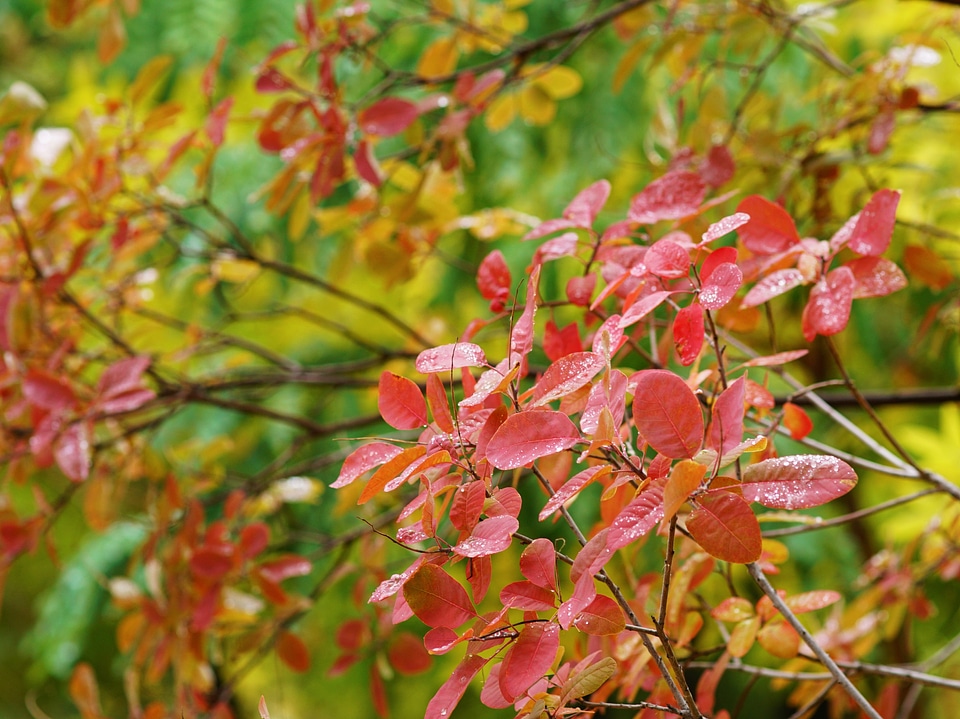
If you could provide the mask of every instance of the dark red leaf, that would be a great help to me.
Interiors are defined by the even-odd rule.
[[[383,136],[392,136],[400,133],[416,120],[418,113],[417,105],[410,101],[395,97],[385,97],[359,112],[357,118],[360,128],[367,134]]]
[[[737,230],[746,248],[757,254],[767,255],[782,252],[799,243],[800,238],[793,220],[783,208],[757,195],[751,195],[743,199],[737,207],[737,212],[746,213],[751,219]]]
[[[743,274],[737,265],[731,262],[725,262],[716,267],[706,279],[703,284],[698,299],[705,309],[716,310],[724,306],[733,298],[743,281]]]
[[[580,613],[574,621],[574,626],[579,630],[587,634],[598,636],[614,635],[618,634],[625,629],[625,617],[622,609],[613,599],[604,595],[597,595],[591,603],[584,609]]]
[[[519,529],[519,522],[515,517],[507,515],[490,517],[479,522],[472,531],[471,535],[453,547],[454,553],[466,557],[476,557],[487,556],[501,552],[508,548],[512,542],[512,535]]]
[[[795,509],[819,506],[845,494],[853,488],[857,481],[856,473],[848,464],[834,457],[817,455],[798,455],[770,459],[748,466],[743,473],[742,493],[745,500],[757,502],[771,508],[784,509]]]
[[[633,404],[634,421],[640,436],[658,452],[671,458],[692,458],[701,447],[704,426],[700,403],[695,394],[679,376],[667,370],[645,370],[636,374],[636,385]]]
[[[667,219],[680,219],[697,213],[706,193],[706,185],[699,175],[687,171],[680,170],[670,172],[653,182],[633,198],[628,215],[630,221],[642,224],[650,224]]]
[[[694,303],[683,308],[678,312],[673,324],[673,331],[674,343],[682,366],[690,366],[700,354],[703,345],[705,334],[703,307],[698,303]]]
[[[506,653],[500,675],[500,688],[504,697],[513,700],[523,695],[529,688],[550,670],[559,648],[560,626],[551,622],[539,622],[525,625],[521,631],[519,637]]]
[[[383,419],[391,426],[397,429],[415,429],[427,425],[427,407],[423,394],[417,385],[411,380],[388,371],[384,371],[380,377],[378,389],[378,408]],[[418,371],[420,362],[418,357]],[[439,371],[431,369],[427,371]]]
[[[861,212],[848,243],[849,248],[861,255],[879,256],[888,248],[896,221],[896,212],[900,197],[900,192],[887,189],[881,189],[872,196],[870,200]]]
[[[570,202],[561,215],[579,228],[591,228],[598,214],[608,199],[611,189],[610,183],[606,180],[599,180],[583,190]]]
[[[558,453],[574,446],[580,439],[580,434],[576,427],[565,413],[547,410],[522,411],[507,418],[491,439],[486,448],[487,459],[498,469],[513,469],[521,467],[537,459]]]
[[[697,502],[694,510],[688,517],[686,523],[687,530],[706,552],[719,559],[734,563],[747,563],[755,561],[760,558],[762,550],[762,538],[759,523],[746,501],[736,495],[726,491],[715,491],[703,495]]]
[[[471,618],[476,616],[476,612],[464,588],[441,568],[433,564],[424,564],[403,584],[403,596],[413,612],[418,618],[430,627],[444,627],[455,629]]]
[[[265,523],[261,522],[256,522],[246,526],[241,531],[238,544],[242,555],[246,559],[251,559],[262,553],[269,543],[269,529]]]
[[[802,330],[807,341],[811,341],[818,335],[833,335],[843,330],[848,324],[856,282],[850,267],[842,266],[833,270],[816,284],[811,291],[810,296],[802,314]]]

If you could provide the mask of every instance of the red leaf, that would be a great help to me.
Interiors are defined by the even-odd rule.
[[[613,599],[604,595],[597,595],[591,603],[584,609],[580,613],[574,621],[574,626],[579,630],[587,634],[598,636],[613,635],[618,634],[625,629],[625,617],[622,609]]]
[[[196,577],[215,581],[220,579],[228,573],[233,567],[233,547],[229,545],[204,545],[194,550],[189,562],[190,570]]]
[[[551,361],[555,362],[564,356],[583,351],[577,324],[573,322],[566,325],[561,331],[551,319],[545,326],[543,345],[544,352]]]
[[[466,342],[459,342],[439,346],[423,351],[418,355],[416,362],[416,370],[423,374],[446,372],[459,368],[485,366],[487,362],[484,352],[478,345]]]
[[[488,300],[498,300],[502,302],[509,298],[512,281],[511,274],[501,250],[494,250],[487,255],[478,267],[477,276],[477,285],[483,297]]]
[[[672,240],[662,239],[653,244],[646,253],[643,260],[649,273],[665,279],[677,279],[688,276],[690,260],[688,251]]]
[[[216,78],[219,71],[222,56],[226,46],[227,40],[227,36],[222,36],[219,40],[214,53],[204,70],[201,80],[201,90],[208,101],[212,99]]]
[[[357,173],[359,177],[377,187],[382,185],[383,179],[380,168],[375,155],[373,152],[372,144],[366,140],[362,140],[358,144],[353,156],[354,164]]]
[[[434,421],[440,430],[449,434],[454,432],[454,425],[449,405],[446,390],[438,375],[433,373],[428,375],[427,382],[427,399]]]
[[[533,541],[521,554],[519,565],[522,575],[536,585],[549,590],[557,590],[556,575],[556,553],[553,543],[548,539],[542,537]],[[601,468],[590,468],[596,470]]]
[[[541,265],[536,265],[530,273],[528,281],[524,310],[512,328],[510,336],[510,351],[511,359],[515,354],[522,358],[527,356],[533,347],[533,334],[537,294]]]
[[[473,677],[485,666],[489,659],[478,655],[468,654],[437,692],[428,704],[424,719],[448,719],[461,699]]]
[[[743,367],[777,366],[791,362],[808,354],[810,350],[802,349],[782,352],[754,358],[743,363]]]
[[[709,446],[721,455],[725,454],[738,445],[743,437],[744,401],[745,397],[744,378],[740,377],[729,385],[719,396],[712,407],[712,420],[710,428]]]
[[[501,552],[508,548],[512,542],[512,535],[519,529],[519,522],[514,516],[502,515],[485,519],[477,524],[470,536],[457,544],[453,549],[454,553],[466,557],[476,557],[487,556]]]
[[[857,479],[856,473],[848,464],[834,457],[817,455],[798,455],[770,459],[748,466],[743,473],[742,493],[745,500],[757,502],[771,508],[784,509],[795,509],[819,506],[845,494],[855,486]]]
[[[704,341],[705,333],[703,307],[699,303],[695,303],[683,308],[678,312],[673,324],[673,333],[674,341],[682,366],[690,366],[700,354]]]
[[[214,147],[218,147],[222,145],[225,138],[225,131],[230,111],[234,101],[234,97],[225,97],[210,114],[207,119],[205,126],[205,130]]]
[[[607,180],[599,180],[583,190],[572,200],[562,213],[562,217],[568,220],[578,227],[583,228],[590,228],[609,197],[611,186]]]
[[[503,588],[500,593],[500,601],[504,607],[529,611],[550,611],[556,608],[556,594],[552,591],[539,586],[529,581],[524,580],[510,583]]]
[[[102,397],[115,397],[142,388],[143,374],[151,362],[150,356],[140,355],[119,360],[105,369],[101,375],[97,387],[97,394]]]
[[[309,575],[312,570],[312,563],[307,559],[297,554],[288,554],[260,565],[256,571],[265,578],[275,583],[279,583],[288,578]]]
[[[401,453],[401,448],[384,442],[371,442],[360,447],[350,454],[343,463],[338,478],[330,487],[340,488],[349,484],[374,467],[384,463]]]
[[[302,639],[295,634],[285,631],[281,631],[276,640],[275,648],[278,658],[292,670],[299,673],[306,672],[310,666],[310,657],[308,648]]]
[[[649,224],[666,219],[680,219],[697,213],[706,193],[706,186],[698,174],[680,170],[670,172],[650,184],[633,198],[627,218],[631,221],[642,224]]]
[[[848,324],[856,282],[853,273],[849,267],[842,266],[833,270],[816,284],[811,291],[810,296],[802,314],[802,328],[805,339],[810,342],[818,335],[833,335],[843,330]]]
[[[661,478],[653,481],[619,513],[612,523],[609,530],[606,547],[607,551],[615,551],[626,546],[640,537],[648,533],[664,516],[663,492],[665,484],[665,480]]]
[[[699,296],[699,300],[703,307],[709,310],[716,310],[724,306],[733,298],[743,281],[742,272],[736,264],[729,262],[725,262],[716,267],[706,279],[703,284]]]
[[[284,91],[295,87],[294,83],[282,73],[273,67],[267,67],[260,72],[255,83],[255,89],[259,92],[264,94]]]
[[[75,482],[85,481],[88,477],[92,462],[92,454],[89,435],[89,430],[86,424],[81,422],[77,422],[70,425],[56,440],[54,444],[54,458],[58,466],[69,479]]]
[[[357,118],[360,128],[367,134],[383,136],[392,136],[400,133],[416,120],[418,113],[417,105],[410,101],[395,97],[386,97],[359,112]]]
[[[890,243],[896,219],[896,212],[900,197],[900,192],[887,189],[881,189],[873,195],[860,214],[848,244],[851,249],[861,255],[876,256],[880,255],[886,250]]]
[[[423,395],[418,386],[411,380],[388,371],[384,371],[380,377],[378,389],[378,407],[381,415],[388,424],[396,429],[415,429],[427,425],[427,406]]]
[[[794,267],[775,271],[758,281],[746,294],[740,304],[741,309],[753,307],[761,304],[800,285],[804,284],[805,280],[801,271]]]
[[[477,525],[486,497],[486,489],[483,481],[472,481],[462,485],[456,490],[449,514],[451,524],[457,529],[464,532],[470,532]]]
[[[37,408],[53,411],[62,411],[73,407],[76,403],[76,398],[74,392],[65,379],[57,378],[43,370],[35,369],[29,369],[23,378],[22,383],[23,395],[27,402]]]
[[[584,276],[576,276],[569,279],[566,286],[566,294],[571,303],[577,306],[584,307],[589,305],[596,283],[596,273],[590,273]]]
[[[783,406],[783,424],[790,432],[791,437],[795,440],[801,440],[809,434],[813,427],[813,422],[804,410],[796,404],[787,401]]]
[[[525,625],[516,641],[506,653],[500,675],[500,688],[504,696],[509,699],[515,699],[525,693],[535,682],[543,677],[552,665],[559,648],[560,626],[551,622],[539,622]]]
[[[658,452],[671,458],[692,458],[701,447],[703,436],[703,418],[699,401],[693,392],[680,377],[667,370],[644,370],[636,374],[637,380],[634,393],[633,410],[634,421],[640,435],[646,441]]]
[[[580,440],[580,434],[576,427],[565,413],[547,410],[543,411],[524,411],[510,416],[500,427],[487,445],[486,457],[497,469],[513,469],[521,467],[539,458],[555,454],[570,448]]]
[[[589,382],[592,378],[606,366],[606,362],[604,358],[593,352],[577,352],[560,358],[551,365],[533,388],[533,400],[530,406],[535,407],[544,405],[553,400],[564,396],[578,389]]]
[[[906,287],[908,283],[905,275],[895,263],[885,258],[877,257],[861,257],[844,264],[853,272],[856,283],[853,295],[855,299],[884,296],[890,294]]]
[[[760,558],[762,550],[762,538],[759,523],[747,503],[739,497],[727,491],[717,491],[705,494],[697,501],[696,508],[687,518],[686,527],[692,537],[700,544],[703,549],[716,558],[733,563],[747,563],[755,561]]]
[[[403,584],[403,596],[416,616],[430,627],[444,627],[455,629],[471,618],[476,616],[476,612],[464,588],[441,568],[433,564],[424,564]]]
[[[723,145],[713,145],[709,151],[700,172],[701,176],[709,187],[719,187],[733,178],[735,171],[735,165],[732,155],[727,147]]]
[[[711,252],[704,260],[701,266],[700,273],[701,282],[706,282],[716,268],[725,263],[736,263],[738,255],[736,247],[721,247]]]
[[[480,603],[486,595],[492,578],[492,564],[490,556],[483,556],[467,558],[467,577],[475,605]]]
[[[737,207],[737,212],[747,213],[751,220],[739,228],[738,232],[746,248],[757,254],[768,255],[783,252],[799,242],[800,238],[793,220],[783,208],[757,195],[752,195],[743,199]]]
[[[392,667],[402,675],[412,675],[424,672],[430,668],[431,660],[422,642],[409,632],[399,632],[391,641],[388,647],[387,656]]]
[[[241,531],[238,544],[242,555],[245,559],[251,559],[262,553],[269,543],[269,528],[262,522],[256,522],[246,526]]]
[[[667,297],[674,293],[668,291],[656,291],[642,298],[633,304],[625,311],[618,324],[620,329],[623,329],[642,319],[648,314],[665,301]]]
[[[440,655],[449,652],[452,648],[465,639],[452,630],[446,627],[438,627],[428,630],[423,639],[423,643],[428,653],[434,655]]]
[[[503,709],[511,706],[514,702],[504,697],[500,687],[500,677],[503,664],[499,663],[492,667],[484,683],[480,697],[482,703],[486,706],[493,709]]]
[[[358,500],[358,504],[364,504],[382,491],[387,485],[420,460],[426,453],[426,448],[421,445],[414,445],[404,450],[384,464],[371,476],[364,488]]]

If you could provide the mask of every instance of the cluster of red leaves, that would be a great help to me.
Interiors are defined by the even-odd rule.
[[[494,365],[471,338],[492,320],[474,320],[462,341],[421,352],[415,367],[426,379],[426,393],[411,379],[384,371],[377,396],[382,419],[398,430],[421,430],[417,443],[368,442],[348,457],[334,486],[342,488],[369,474],[357,500],[362,504],[408,485],[418,490],[400,514],[399,543],[428,546],[406,570],[382,582],[369,601],[391,604],[394,623],[415,616],[430,627],[423,644],[434,655],[466,643],[466,657],[427,707],[427,718],[447,716],[461,698],[470,679],[487,668],[481,700],[490,707],[515,706],[519,716],[537,716],[544,707],[561,717],[571,701],[598,692],[608,679],[628,698],[640,688],[657,693],[659,673],[650,654],[625,627],[627,606],[596,588],[615,552],[635,546],[657,527],[683,526],[685,559],[672,582],[666,625],[678,648],[690,642],[704,623],[699,613],[686,606],[683,598],[711,572],[715,559],[736,563],[758,562],[775,572],[750,503],[781,510],[815,507],[847,493],[858,480],[849,464],[828,455],[777,456],[765,432],[745,437],[745,419],[762,417],[773,407],[771,394],[747,376],[749,368],[783,364],[804,355],[804,349],[753,359],[736,371],[720,366],[696,370],[710,349],[720,358],[716,320],[748,280],[754,283],[741,305],[756,305],[800,284],[813,284],[803,322],[807,339],[843,330],[853,298],[887,294],[903,286],[903,273],[880,255],[890,242],[898,194],[882,190],[828,242],[799,238],[787,212],[759,196],[744,199],[734,214],[708,226],[695,241],[685,229],[701,223],[700,215],[727,196],[706,200],[708,191],[728,179],[724,152],[716,149],[691,169],[675,168],[634,196],[626,218],[599,231],[593,227],[611,189],[604,180],[580,192],[560,217],[535,227],[524,239],[541,240],[528,273],[525,303],[514,308],[506,357]],[[492,582],[492,558],[516,543],[522,498],[509,479],[529,469],[548,494],[539,521],[562,514],[590,483],[601,485],[600,518],[571,562],[568,585],[558,581],[557,550],[547,539],[535,539],[519,557],[523,580],[501,587],[494,611],[480,611]],[[550,365],[530,378],[541,267],[562,257],[581,262],[585,270],[566,284],[567,301],[583,310],[586,326],[599,324],[585,343],[576,322],[561,330],[549,321],[542,344]],[[800,639],[771,605],[732,597],[714,611],[714,619],[736,623],[727,651],[738,658],[756,641],[779,657],[795,656]],[[665,367],[626,372],[618,367],[646,335],[659,307],[668,306],[677,362],[695,366],[687,377]],[[480,264],[478,288],[502,319],[513,281],[502,255],[494,251]],[[574,659],[556,666],[564,633],[607,639],[605,652],[593,641]],[[812,611],[837,600],[834,592],[819,592],[787,599],[795,611]],[[810,431],[809,418],[793,404],[779,418],[796,438]],[[463,561],[470,593],[448,571]],[[832,270],[828,266],[846,248],[859,256]],[[714,249],[710,246],[736,230],[739,243]],[[667,221],[668,229],[654,241],[650,235]],[[739,462],[752,454],[757,457],[741,469]]]

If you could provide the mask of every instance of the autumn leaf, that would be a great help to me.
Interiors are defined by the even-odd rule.
[[[528,410],[509,416],[492,437],[486,448],[487,459],[498,469],[513,469],[521,467],[537,459],[558,453],[574,446],[580,439],[580,434],[576,427],[565,413],[548,410]]]
[[[423,394],[417,385],[409,379],[385,370],[381,375],[378,388],[378,407],[381,415],[386,422],[396,429],[415,429],[427,425],[427,406]]]
[[[672,458],[692,458],[700,448],[703,437],[703,418],[699,400],[680,377],[666,370],[644,370],[636,374],[636,386],[634,391],[633,412],[634,421],[640,436],[658,452]]]
[[[406,601],[418,618],[430,627],[444,627],[455,629],[476,615],[473,605],[462,586],[441,568],[433,564],[423,564],[403,583],[403,594]]]
[[[760,503],[768,507],[780,509],[795,509],[819,506],[845,494],[853,488],[857,481],[857,475],[847,463],[834,457],[814,455],[797,455],[769,459],[748,466],[743,473],[742,491],[744,499]]]
[[[748,504],[737,495],[724,491],[714,491],[706,494],[697,500],[694,511],[687,517],[686,527],[690,534],[706,552],[719,559],[733,563],[746,563],[753,562],[760,558],[762,550],[762,539],[759,524]]]

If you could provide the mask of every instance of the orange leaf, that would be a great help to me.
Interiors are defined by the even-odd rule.
[[[80,711],[83,719],[98,719],[103,716],[99,698],[99,692],[96,677],[90,665],[86,663],[78,663],[75,668],[69,681],[68,690],[73,701]]]
[[[664,509],[664,523],[668,522],[673,518],[692,492],[698,488],[706,472],[707,467],[691,460],[683,460],[676,464],[666,482],[663,495]]]
[[[305,643],[296,635],[286,631],[281,631],[276,641],[275,648],[278,657],[291,669],[296,672],[301,673],[307,671],[310,665],[310,659],[309,652]]]

